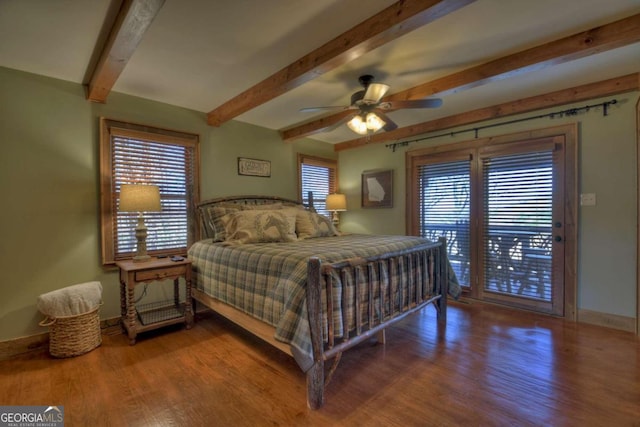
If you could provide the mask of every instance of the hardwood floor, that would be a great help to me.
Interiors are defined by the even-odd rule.
[[[125,334],[104,335],[102,346],[85,355],[68,359],[52,359],[45,353],[31,354],[0,362],[0,405],[64,405],[66,426],[260,426],[264,425],[429,426],[640,426],[640,340],[634,334],[478,303],[450,303],[447,330],[437,331],[433,306],[387,330],[385,346],[368,342],[345,353],[327,391],[325,407],[313,412],[306,407],[305,377],[291,358],[213,314],[198,315],[193,330],[171,327],[141,335],[136,346],[129,346]]]

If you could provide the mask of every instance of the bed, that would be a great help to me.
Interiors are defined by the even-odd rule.
[[[293,356],[307,378],[307,403],[311,409],[323,406],[325,383],[332,374],[343,351],[374,336],[382,339],[385,328],[432,303],[436,306],[438,325],[446,324],[447,295],[459,296],[460,289],[449,267],[444,238],[435,243],[415,236],[379,236],[338,233],[329,219],[314,212],[313,203],[306,207],[294,200],[265,196],[234,196],[205,201],[199,204],[198,211],[201,223],[201,238],[188,250],[194,271],[193,296],[196,300],[285,352]],[[325,370],[325,363],[333,359],[335,365]]]

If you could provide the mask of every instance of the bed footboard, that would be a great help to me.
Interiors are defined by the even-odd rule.
[[[446,320],[448,281],[448,264],[445,239],[441,238],[438,242],[422,245],[411,249],[368,258],[359,258],[325,265],[316,257],[309,259],[308,267],[307,305],[313,354],[313,365],[307,372],[307,403],[310,408],[317,409],[324,404],[325,372],[325,361],[337,356],[347,349],[356,345],[431,303],[436,306],[439,326],[445,326]],[[334,287],[335,278],[340,278],[342,286]],[[351,294],[347,290],[346,282],[352,283]],[[347,299],[352,299],[352,306],[346,303]],[[334,322],[334,315],[340,320]],[[333,295],[339,291],[342,295]]]

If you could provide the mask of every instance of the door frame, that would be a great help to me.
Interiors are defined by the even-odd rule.
[[[414,198],[416,184],[412,178],[413,160],[419,157],[440,154],[451,151],[469,149],[480,149],[485,147],[558,136],[564,138],[565,143],[564,170],[564,192],[565,196],[564,213],[564,318],[573,321],[577,321],[577,265],[578,229],[578,123],[573,123],[564,125],[515,133],[446,144],[442,144],[406,151],[405,156],[405,172],[407,193],[405,214],[406,234],[411,235],[416,235],[417,213],[417,202]]]
[[[517,308],[530,309],[538,312],[560,316],[564,316],[564,292],[559,295],[564,289],[564,223],[565,205],[564,186],[565,146],[564,135],[519,141],[514,141],[508,144],[494,144],[477,150],[478,181],[475,196],[476,209],[478,221],[477,234],[477,244],[482,246],[487,225],[484,220],[486,216],[485,207],[486,191],[484,177],[484,160],[504,156],[510,156],[540,152],[551,152],[553,156],[553,213],[548,227],[552,228],[552,223],[557,222],[561,224],[559,228],[553,228],[553,234],[561,236],[562,243],[551,242],[553,254],[552,261],[552,280],[551,285],[553,297],[550,303],[522,297],[514,294],[498,293],[487,290],[486,274],[480,274],[473,295],[484,301],[491,302],[504,303]],[[477,251],[478,261],[476,265],[476,270],[485,264],[486,247]]]
[[[637,208],[637,223],[636,252],[637,256],[636,267],[636,330],[636,335],[640,336],[640,173],[637,172],[640,170],[640,97],[636,104],[636,124],[637,156],[636,173],[638,181]]]

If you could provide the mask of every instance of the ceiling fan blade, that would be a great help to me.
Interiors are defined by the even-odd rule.
[[[351,108],[351,106],[323,106],[321,107],[309,107],[303,108],[298,111],[303,112],[316,112],[320,111],[341,110],[346,110]]]
[[[377,104],[380,100],[386,93],[389,90],[390,86],[383,84],[376,83],[372,83],[368,85],[362,101],[365,103],[370,104]]]
[[[387,115],[381,111],[376,109],[375,114],[378,115],[385,123],[385,125],[381,128],[386,131],[390,131],[394,130],[398,128],[398,125]]]
[[[428,99],[410,100],[399,101],[383,102],[377,107],[383,109],[386,111],[391,111],[401,109],[429,108],[437,108],[441,106],[443,102],[442,99],[436,98],[432,98]]]

